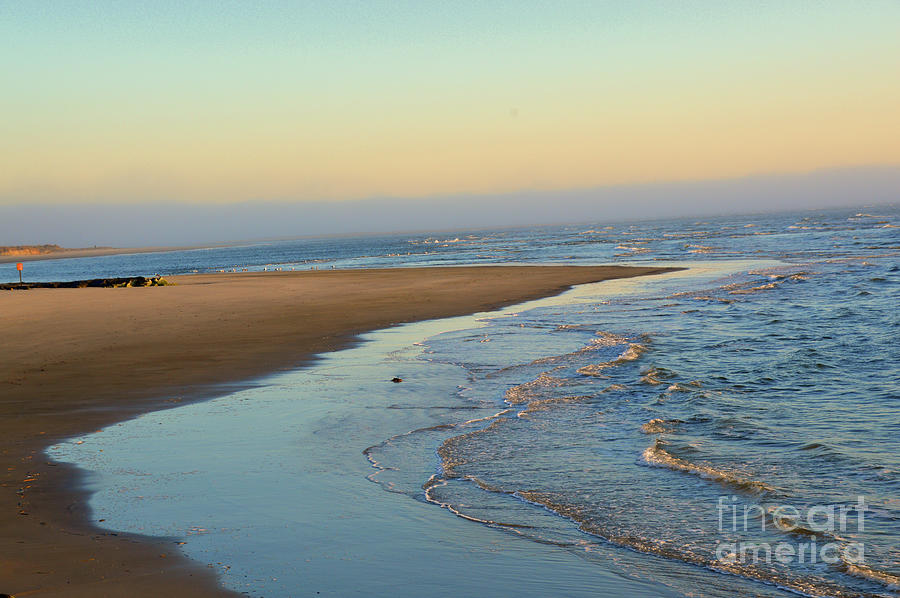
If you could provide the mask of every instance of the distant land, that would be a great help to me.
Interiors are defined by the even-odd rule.
[[[17,261],[28,261],[102,256],[109,255],[143,253],[187,249],[187,247],[149,247],[127,248],[103,247],[98,246],[87,248],[66,248],[56,244],[43,244],[41,245],[20,245],[0,246],[0,263],[7,263]]]
[[[27,256],[44,255],[57,252],[68,251],[56,244],[45,244],[43,245],[28,245],[6,246],[0,246],[0,256],[7,256],[12,257]]]
[[[77,257],[84,257],[119,253],[123,251],[112,247],[66,248],[56,244],[42,244],[38,245],[14,245],[0,246],[0,263],[17,260],[28,261],[32,260]]]

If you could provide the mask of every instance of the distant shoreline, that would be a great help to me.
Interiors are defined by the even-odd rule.
[[[10,255],[0,255],[0,263],[6,263],[76,258],[149,253],[203,249],[210,246],[175,246],[171,247],[152,247],[118,248],[107,247],[62,249],[42,254]]]

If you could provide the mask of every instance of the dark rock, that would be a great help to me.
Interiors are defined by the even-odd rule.
[[[159,276],[149,278],[141,276],[136,277],[114,278],[108,278],[74,281],[52,282],[14,283],[6,283],[0,284],[0,290],[26,290],[36,288],[104,288],[127,287],[166,286],[168,283]]]

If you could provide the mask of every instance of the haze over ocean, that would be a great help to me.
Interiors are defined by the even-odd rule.
[[[252,201],[224,205],[201,203],[161,202],[152,203],[32,204],[0,205],[0,234],[7,244],[56,243],[70,247],[112,246],[129,247],[169,245],[184,246],[316,235],[467,229],[602,221],[619,222],[637,219],[750,213],[893,203],[900,197],[900,167],[876,167],[829,170],[797,175],[768,175],[715,181],[645,184],[578,190],[520,192],[486,196],[447,196],[418,199],[370,199],[334,202]]]

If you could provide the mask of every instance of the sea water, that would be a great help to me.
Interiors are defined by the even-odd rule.
[[[92,512],[105,528],[164,537],[190,556],[218,569],[226,586],[263,596],[324,595],[739,595],[890,596],[900,589],[900,319],[900,234],[897,208],[658,222],[607,224],[353,240],[341,256],[315,258],[341,266],[495,263],[647,263],[686,266],[687,271],[582,286],[559,297],[486,314],[414,324],[366,335],[363,345],[328,355],[309,368],[263,380],[258,386],[209,401],[145,415],[51,448],[50,455],[91,471]],[[286,253],[311,240],[278,245]]]

